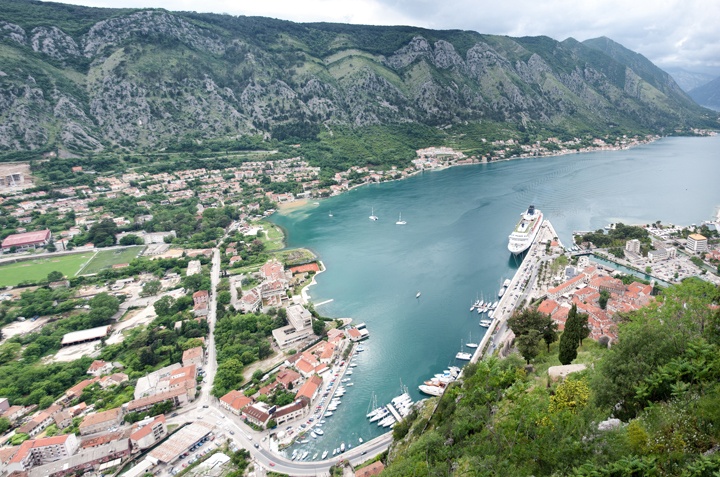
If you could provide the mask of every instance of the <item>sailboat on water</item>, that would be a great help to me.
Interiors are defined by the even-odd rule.
[[[370,214],[369,219],[373,221],[377,221],[378,219],[378,218],[374,213],[374,208],[371,208],[371,216]]]
[[[471,348],[477,348],[479,343],[469,342],[465,344],[466,347]],[[472,340],[472,336],[470,332],[470,336],[469,339]]]
[[[460,350],[456,355],[456,359],[458,360],[469,361],[473,358],[471,353],[463,352],[462,349],[463,349],[462,340],[461,341]]]
[[[400,212],[398,221],[396,221],[396,225],[406,225],[407,222],[402,219],[401,213]]]

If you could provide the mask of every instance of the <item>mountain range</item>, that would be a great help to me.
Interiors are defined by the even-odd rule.
[[[688,92],[688,95],[699,104],[717,111],[720,111],[720,77],[719,77],[705,84],[693,89]]]
[[[547,37],[514,38],[454,30],[441,31],[410,27],[389,27],[319,23],[299,23],[263,18],[145,9],[100,9],[26,0],[1,0],[0,5],[0,152],[7,159],[18,151],[81,153],[108,151],[159,151],[188,141],[233,140],[250,135],[282,141],[309,141],[337,130],[361,130],[368,127],[405,128],[412,126],[445,130],[459,125],[501,124],[515,131],[556,133],[569,135],[632,132],[667,134],[696,127],[718,127],[717,116],[696,104],[669,76],[644,57],[606,38],[557,41]]]

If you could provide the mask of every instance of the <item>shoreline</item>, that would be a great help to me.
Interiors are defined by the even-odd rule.
[[[373,181],[368,181],[348,187],[348,189],[339,193],[331,195],[329,197],[313,199],[311,200],[317,201],[342,195],[355,189],[373,184],[379,184],[405,180],[418,174],[428,171],[441,171],[455,167],[470,166],[527,159],[540,159],[548,157],[556,157],[568,155],[589,153],[605,151],[618,151],[631,149],[635,147],[646,145],[671,136],[652,136],[651,138],[637,141],[632,144],[624,146],[608,146],[606,145],[584,150],[575,150],[555,151],[551,154],[546,154],[527,156],[523,155],[491,160],[479,160],[475,162],[451,163],[429,168],[424,168],[416,169],[402,177],[377,182]],[[275,213],[287,212],[302,208],[310,204],[311,199],[297,199],[289,202],[278,203],[277,209]],[[720,207],[717,212],[720,221]]]

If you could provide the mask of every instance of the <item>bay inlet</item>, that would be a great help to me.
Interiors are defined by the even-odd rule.
[[[414,399],[421,398],[416,386],[451,365],[461,365],[453,359],[466,341],[479,342],[485,330],[479,326],[479,315],[468,310],[476,297],[495,298],[503,280],[512,276],[519,264],[507,251],[507,236],[529,203],[538,207],[553,224],[563,243],[570,243],[572,230],[596,230],[613,221],[634,224],[656,222],[690,224],[713,218],[720,203],[720,189],[715,185],[720,174],[720,136],[697,138],[667,138],[628,150],[598,152],[492,163],[425,172],[402,181],[369,185],[329,199],[272,216],[272,220],[286,230],[288,246],[314,249],[327,268],[308,291],[314,303],[328,302],[317,308],[323,316],[353,318],[356,323],[365,322],[371,334],[352,376],[354,384],[343,398],[343,404],[326,422],[324,436],[306,445],[320,451],[340,446],[341,440],[355,445],[360,437],[365,441],[386,431],[364,418],[374,393],[383,405],[407,386]],[[406,225],[396,225],[400,213]],[[379,220],[368,220],[373,211]]]

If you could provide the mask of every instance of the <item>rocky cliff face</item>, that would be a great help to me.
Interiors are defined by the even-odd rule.
[[[158,149],[185,139],[235,137],[246,134],[272,135],[279,126],[311,124],[362,126],[413,122],[440,126],[467,121],[502,121],[517,124],[544,124],[562,128],[572,123],[585,129],[617,123],[631,128],[658,131],[703,123],[705,112],[683,94],[668,75],[658,75],[646,63],[606,42],[585,45],[574,41],[559,42],[546,38],[511,39],[464,32],[435,32],[426,30],[385,27],[380,32],[397,45],[388,51],[386,40],[374,39],[362,27],[293,24],[265,19],[176,14],[163,11],[145,10],[112,15],[69,33],[61,23],[53,26],[50,13],[41,26],[5,18],[0,24],[0,151],[61,149],[74,152],[99,151],[109,147]]]

